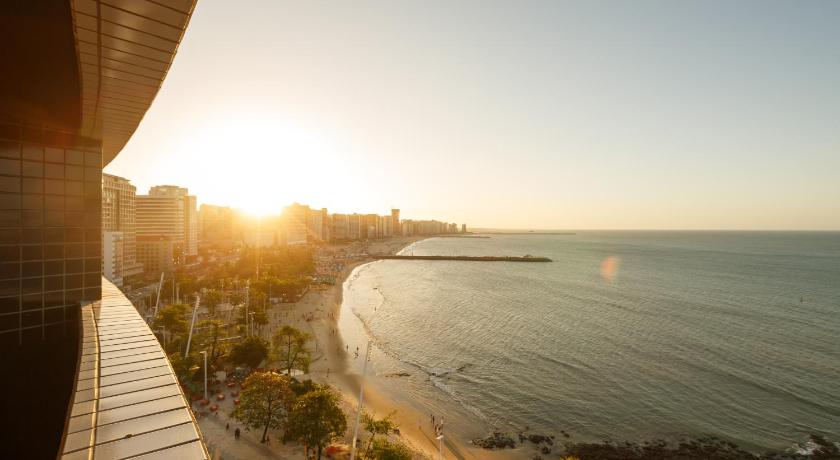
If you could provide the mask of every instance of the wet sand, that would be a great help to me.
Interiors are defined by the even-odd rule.
[[[272,314],[272,325],[291,324],[311,334],[314,340],[312,361],[309,374],[301,377],[311,379],[316,382],[329,384],[341,393],[348,416],[349,435],[345,442],[350,443],[360,389],[361,375],[351,370],[350,364],[354,359],[355,347],[347,347],[340,334],[338,323],[343,297],[343,284],[356,267],[372,262],[372,258],[365,258],[347,264],[337,278],[335,285],[322,289],[312,289],[297,303],[275,307],[276,321]],[[401,395],[390,394],[373,385],[365,386],[363,406],[366,411],[380,417],[390,414],[400,428],[401,434],[398,438],[413,450],[418,458],[438,458],[438,444],[428,413],[422,413],[409,405],[396,402]],[[521,457],[516,450],[500,451],[489,451],[475,447],[461,440],[444,438],[444,458],[473,459],[480,458],[501,459]],[[426,237],[402,237],[372,243],[367,247],[369,255],[382,254],[394,254],[413,243]],[[363,359],[364,349],[360,346],[358,359]]]

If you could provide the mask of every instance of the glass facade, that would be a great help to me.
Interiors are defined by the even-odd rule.
[[[101,294],[101,200],[102,158],[97,143],[64,133],[3,122],[0,126],[0,345],[23,345],[34,341],[57,340],[76,334],[78,326],[78,309],[81,301],[99,299]]]

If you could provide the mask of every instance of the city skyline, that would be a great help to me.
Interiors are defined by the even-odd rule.
[[[840,73],[838,61],[840,6],[826,3],[819,8],[797,7],[782,2],[698,3],[534,3],[528,8],[497,2],[424,5],[402,2],[390,5],[259,2],[235,5],[211,1],[198,3],[183,45],[158,97],[125,150],[105,171],[130,176],[141,189],[154,183],[181,183],[209,202],[265,212],[294,201],[317,203],[335,211],[386,209],[397,204],[416,213],[466,221],[477,227],[553,229],[840,229],[838,198],[840,96],[832,83]],[[271,196],[273,201],[254,201],[257,195]]]

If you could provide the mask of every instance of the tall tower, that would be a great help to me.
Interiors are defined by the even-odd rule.
[[[391,212],[392,225],[392,229],[393,235],[398,236],[402,235],[400,223],[400,209],[392,209]]]

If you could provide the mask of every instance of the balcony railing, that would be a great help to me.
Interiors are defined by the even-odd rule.
[[[81,321],[83,330],[79,364],[74,396],[62,444],[62,459],[172,458],[183,459],[210,459],[200,431],[167,357],[156,338],[128,299],[110,282],[102,278],[102,300],[82,306]]]

